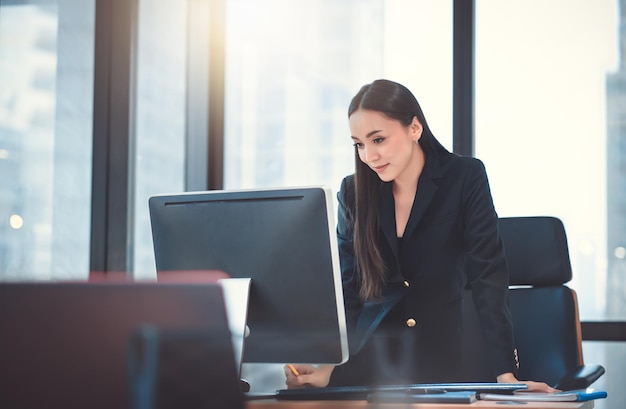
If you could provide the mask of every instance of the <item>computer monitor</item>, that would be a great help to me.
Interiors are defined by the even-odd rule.
[[[250,332],[244,343],[243,361],[249,363],[344,363],[348,357],[348,349],[339,262],[331,192],[327,187],[313,187],[195,192],[154,196],[149,199],[149,206],[157,273],[170,270],[221,270],[235,278],[251,278],[247,322]]]

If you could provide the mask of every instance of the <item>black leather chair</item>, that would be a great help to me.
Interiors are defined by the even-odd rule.
[[[504,245],[510,276],[509,297],[519,361],[518,379],[541,381],[562,390],[582,389],[589,386],[605,372],[601,365],[583,363],[582,342],[576,292],[564,285],[573,278],[566,235],[563,223],[555,217],[514,217],[499,219],[499,229]],[[494,381],[496,374],[492,373],[485,355],[484,340],[480,331],[469,289],[464,301],[465,313],[464,332],[466,353],[464,365],[467,379],[474,381]]]

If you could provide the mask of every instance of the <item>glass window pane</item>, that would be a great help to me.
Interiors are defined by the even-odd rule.
[[[582,319],[626,318],[626,309],[607,317],[607,251],[607,167],[615,166],[607,162],[607,107],[618,102],[607,100],[608,80],[617,68],[618,51],[615,0],[588,2],[552,1],[549,5],[539,1],[502,2],[495,0],[477,1],[476,114],[476,154],[487,164],[497,208],[501,216],[516,215],[553,215],[561,218],[566,225],[574,273],[573,287],[579,289]],[[528,29],[530,20],[534,29]]]
[[[337,189],[342,178],[353,171],[353,150],[346,117],[349,101],[361,85],[383,77],[398,81],[412,89],[421,103],[432,128],[444,144],[451,146],[451,3],[434,1],[368,0],[335,1],[319,0],[296,2],[285,0],[229,0],[227,4],[225,164],[225,188],[236,188],[318,184],[326,184]]]
[[[155,278],[155,265],[148,207],[148,199],[151,195],[184,191],[186,80],[186,42],[187,2],[176,0],[139,0],[136,81],[136,151],[134,227],[134,278]]]
[[[95,2],[82,0],[45,1],[0,2],[0,176],[0,280],[40,280],[86,278],[89,270],[93,96],[94,22]]]

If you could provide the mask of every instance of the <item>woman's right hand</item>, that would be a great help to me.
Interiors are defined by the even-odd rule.
[[[286,364],[284,367],[286,378],[286,384],[289,389],[309,387],[323,387],[327,386],[330,380],[330,377],[334,368],[334,365],[322,365],[316,366],[310,365],[298,364],[296,365],[291,365],[295,368],[297,375]]]

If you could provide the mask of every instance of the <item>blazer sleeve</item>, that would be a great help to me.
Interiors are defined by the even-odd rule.
[[[517,357],[514,344],[512,321],[508,303],[508,271],[502,242],[499,236],[497,224],[498,218],[494,206],[486,171],[483,162],[472,158],[470,170],[464,174],[467,178],[464,195],[464,240],[466,251],[465,267],[468,281],[490,355],[491,365],[496,375],[508,372],[517,373]]]
[[[362,303],[360,300],[358,292],[358,281],[356,261],[354,253],[353,233],[354,229],[354,221],[353,217],[355,209],[354,176],[348,176],[343,180],[339,191],[337,195],[338,201],[338,211],[337,232],[338,246],[340,261],[346,318],[349,336],[353,335],[356,323],[362,309]]]

